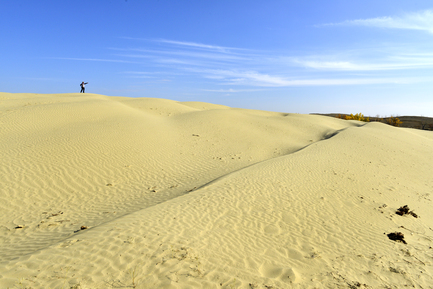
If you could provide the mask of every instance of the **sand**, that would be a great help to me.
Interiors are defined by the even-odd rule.
[[[197,102],[179,102],[161,99],[114,97],[92,94],[0,94],[0,288],[405,288],[433,288],[433,173],[433,132],[317,116],[249,110]],[[396,210],[405,204],[417,215],[396,215]],[[402,232],[405,243],[389,239],[387,233]]]

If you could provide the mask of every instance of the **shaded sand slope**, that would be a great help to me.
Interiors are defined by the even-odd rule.
[[[116,98],[97,95],[32,95],[0,94],[1,108],[0,124],[1,188],[0,287],[65,288],[244,288],[398,288],[406,286],[429,289],[433,283],[432,250],[433,231],[432,194],[433,136],[431,132],[400,129],[377,123],[364,124],[318,116],[282,114],[238,109],[199,103],[181,103],[165,100]],[[419,217],[395,215],[395,209],[407,204]],[[386,234],[397,231],[404,233],[407,244],[389,240]],[[78,231],[81,225],[89,226],[88,230]]]
[[[83,225],[92,227],[130,212],[148,207],[189,192],[224,175],[255,163],[295,151],[338,130],[351,125],[340,121],[325,122],[316,126],[317,117],[307,121],[301,116],[290,116],[274,113],[241,110],[201,103],[186,103],[157,99],[140,99],[118,98],[90,94],[44,95],[3,93],[1,111],[0,166],[2,195],[1,200],[3,241],[0,250],[0,257],[4,260],[32,252],[70,236]],[[13,230],[17,226],[24,226],[23,230]]]

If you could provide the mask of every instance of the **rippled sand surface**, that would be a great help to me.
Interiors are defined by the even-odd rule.
[[[379,123],[364,123],[314,115],[303,115],[240,109],[198,102],[179,102],[161,99],[114,97],[91,94],[0,94],[0,288],[359,288],[433,288],[433,209],[433,132],[394,127]],[[405,205],[415,214],[397,215],[396,210]],[[404,242],[389,239],[389,233],[402,233]]]

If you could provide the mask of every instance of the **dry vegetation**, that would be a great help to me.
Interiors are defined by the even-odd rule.
[[[395,116],[383,117],[379,116],[371,117],[364,116],[361,112],[356,114],[352,114],[348,115],[344,114],[319,114],[322,115],[329,116],[349,120],[356,120],[360,121],[369,122],[375,121],[384,123],[398,127],[415,128],[413,129],[429,130],[433,131],[433,118],[428,117],[416,116],[402,116],[397,117]]]

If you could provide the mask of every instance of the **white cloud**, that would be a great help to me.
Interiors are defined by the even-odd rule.
[[[387,84],[391,83],[396,84],[404,84],[418,82],[420,81],[418,79],[406,78],[353,78],[351,79],[316,79],[298,80],[288,81],[286,86],[324,86],[347,85],[358,85],[379,84]]]
[[[198,52],[194,50],[186,50],[185,48],[176,50],[172,49],[161,50],[143,49],[134,48],[132,49],[115,49],[113,50],[131,51],[136,53],[134,54],[119,54],[119,56],[141,58],[147,58],[154,57],[157,55],[165,55],[182,57],[187,58],[199,58],[207,60],[226,61],[230,61],[247,60],[251,58],[246,55],[242,55],[225,52],[224,53],[218,52]],[[143,54],[137,54],[141,52]]]
[[[210,45],[198,43],[181,41],[177,41],[162,39],[158,39],[160,40],[153,40],[156,42],[171,44],[177,45],[180,46],[185,46],[190,47],[203,49],[216,50],[220,52],[227,52],[230,50],[236,49],[234,48],[224,47],[222,46]]]
[[[271,76],[273,75],[259,73],[255,71],[243,71],[233,70],[211,69],[198,70],[196,69],[191,69],[189,70],[201,74],[206,78],[223,80],[226,84],[228,83],[238,85],[247,85],[268,87],[272,87],[285,86],[287,82],[285,79],[279,76]]]
[[[385,59],[382,59],[373,63],[357,63],[353,61],[326,61],[316,60],[294,59],[293,62],[304,67],[306,67],[320,70],[341,71],[370,71],[393,70],[415,69],[426,68],[433,68],[433,57],[402,56],[397,55],[391,56]]]
[[[379,47],[372,51],[359,49],[347,52],[339,51],[328,55],[324,54],[310,55],[289,56],[267,52],[240,50],[235,53],[230,48],[219,46],[190,42],[167,40],[151,40],[148,47],[138,48],[127,48],[113,49],[124,53],[115,55],[118,59],[80,58],[56,58],[69,60],[138,63],[143,66],[143,70],[151,71],[157,69],[158,75],[146,73],[126,73],[128,78],[143,78],[166,79],[168,75],[181,74],[185,76],[208,79],[208,83],[223,85],[244,86],[239,90],[222,90],[216,91],[229,93],[244,91],[249,88],[304,86],[367,85],[397,83],[411,83],[423,81],[431,81],[424,78],[409,78],[407,72],[405,78],[392,72],[399,70],[433,68],[433,53],[427,50],[419,50],[393,47],[392,54],[388,48]],[[364,75],[348,76],[346,71],[364,71]],[[131,59],[142,60],[142,62],[133,62],[122,59]],[[155,42],[164,43],[167,45],[155,45]],[[311,68],[306,70],[301,68]]]
[[[324,24],[327,25],[352,25],[374,27],[396,29],[419,30],[428,32],[433,34],[433,10],[425,10],[420,12],[408,13],[398,17],[393,17],[389,16],[365,19],[350,20],[339,23]]]
[[[255,87],[279,87],[302,86],[329,86],[352,85],[386,84],[404,84],[420,82],[426,80],[419,78],[395,78],[391,77],[387,78],[386,77],[378,78],[331,78],[327,79],[323,78],[317,79],[290,79],[279,76],[264,74],[252,71],[242,71],[220,70],[196,70],[196,72],[204,75],[204,77],[221,80],[223,84],[228,85],[257,86]]]
[[[132,40],[145,41],[150,42],[163,43],[171,45],[181,46],[191,48],[208,50],[212,50],[220,52],[228,52],[232,50],[247,50],[245,49],[237,48],[214,45],[205,44],[193,42],[183,41],[170,40],[164,39],[146,39],[130,37],[120,37],[123,39]]]

